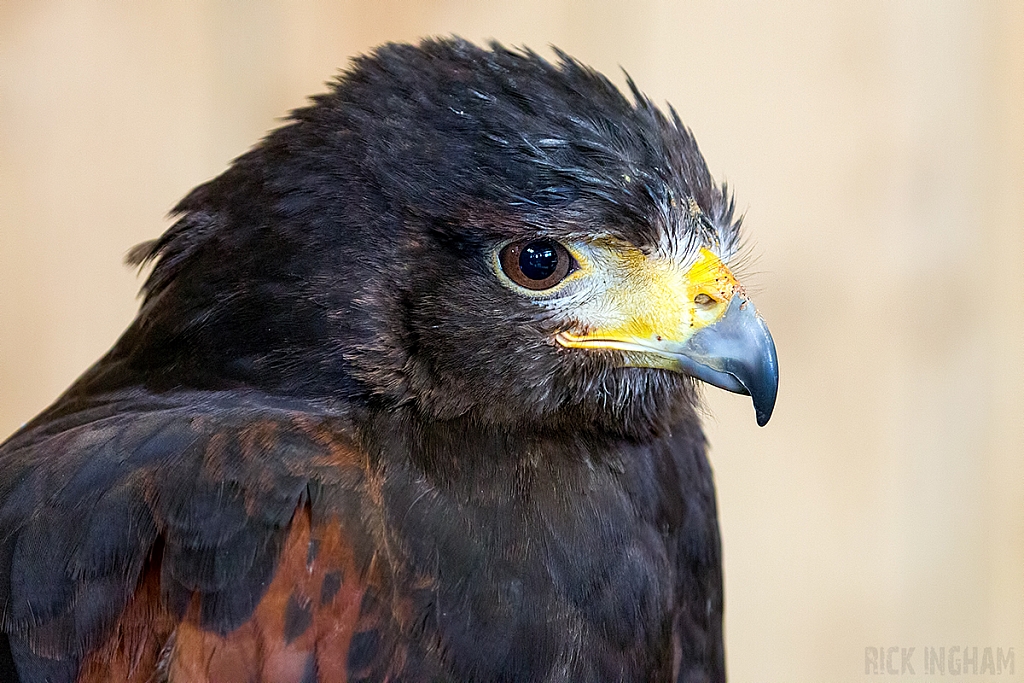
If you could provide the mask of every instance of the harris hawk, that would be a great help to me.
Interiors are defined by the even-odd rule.
[[[339,79],[218,177],[194,189],[174,209],[179,219],[163,236],[132,251],[132,263],[154,262],[138,315],[114,347],[53,404],[0,447],[0,679],[6,683],[215,683],[723,681],[722,576],[715,493],[699,418],[696,380],[751,396],[759,425],[769,420],[777,390],[777,359],[768,329],[727,265],[738,251],[739,227],[727,189],[713,181],[693,137],[673,111],[666,116],[632,85],[629,99],[607,79],[560,52],[553,63],[529,52],[448,39],[388,45],[356,60]]]

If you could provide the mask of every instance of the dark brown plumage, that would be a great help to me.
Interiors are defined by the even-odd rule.
[[[738,229],[726,191],[713,183],[690,132],[637,93],[631,103],[602,77],[564,56],[556,66],[530,53],[445,40],[385,47],[355,62],[330,91],[178,205],[179,222],[132,258],[155,263],[139,315],[117,344],[50,408],[0,447],[0,681],[39,682],[339,683],[343,681],[724,681],[721,566],[713,484],[697,414],[693,377],[752,395],[762,424],[771,413],[777,378],[772,339],[724,263],[735,254]]]

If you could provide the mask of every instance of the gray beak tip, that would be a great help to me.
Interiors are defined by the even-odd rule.
[[[724,315],[715,323],[697,332],[682,348],[678,357],[682,369],[695,378],[732,392],[750,395],[753,402],[757,424],[764,427],[771,417],[776,400],[779,380],[778,361],[774,342],[763,319],[758,315],[752,303],[735,297]]]
[[[777,396],[779,376],[778,371],[778,362],[774,342],[762,320],[758,316],[758,320],[763,328],[764,354],[761,366],[749,388],[754,406],[757,424],[762,427],[767,424],[773,412]]]

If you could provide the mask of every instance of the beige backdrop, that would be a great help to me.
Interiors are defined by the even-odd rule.
[[[112,343],[135,312],[138,279],[120,263],[127,248],[164,230],[164,214],[189,188],[216,174],[355,55],[381,42],[452,33],[537,47],[556,44],[616,78],[622,65],[656,101],[672,101],[698,138],[714,173],[734,186],[759,258],[746,275],[777,340],[783,379],[775,415],[767,429],[756,428],[748,399],[709,391],[709,429],[720,497],[726,563],[728,660],[733,681],[760,683],[865,681],[865,647],[915,647],[913,680],[948,680],[923,675],[923,647],[1014,647],[1016,673],[976,680],[1024,680],[1024,105],[1024,1],[746,2],[636,0],[626,3],[557,0],[462,2],[206,0],[155,2],[0,0],[0,438],[44,407]]]

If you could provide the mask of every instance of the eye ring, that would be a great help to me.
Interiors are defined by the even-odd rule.
[[[557,241],[541,238],[514,242],[504,246],[499,255],[499,261],[502,271],[516,284],[532,291],[540,291],[552,288],[577,268],[577,264],[565,247]]]

